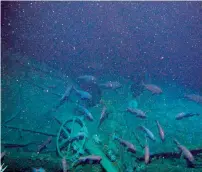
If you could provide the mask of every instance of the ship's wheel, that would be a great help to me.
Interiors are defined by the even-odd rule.
[[[83,154],[83,148],[86,141],[86,136],[82,139],[71,141],[70,140],[74,137],[80,132],[84,132],[87,136],[88,131],[86,126],[81,118],[76,117],[72,117],[64,122],[61,126],[57,135],[56,146],[57,144],[57,149],[59,156],[68,160],[74,161],[76,159],[82,154]]]

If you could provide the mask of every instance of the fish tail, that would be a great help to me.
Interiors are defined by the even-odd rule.
[[[159,124],[158,120],[155,120],[156,123],[159,128]]]
[[[113,133],[112,138],[113,140],[117,140],[118,138],[115,133]]]

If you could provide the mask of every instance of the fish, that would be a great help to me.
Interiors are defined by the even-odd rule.
[[[156,139],[154,135],[149,129],[144,126],[139,126],[138,128],[142,130],[147,134],[148,138],[149,138],[153,141],[156,141]]]
[[[103,106],[103,107],[100,118],[98,128],[100,127],[103,122],[108,116],[108,114],[106,106]]]
[[[186,118],[194,116],[198,116],[201,114],[197,113],[189,113],[181,112],[180,114],[179,112],[175,118],[176,120],[180,120]]]
[[[59,101],[58,106],[57,104],[54,110],[57,110],[60,106],[64,104],[64,102],[68,100],[70,95],[72,91],[73,86],[71,85],[68,87],[67,88],[65,92],[61,97]]]
[[[175,145],[176,144],[178,148],[182,153],[183,156],[184,154],[184,156],[189,162],[193,163],[194,162],[194,158],[192,154],[186,147],[182,145],[175,139],[174,140]]]
[[[144,153],[145,164],[148,164],[150,160],[150,156],[149,147],[150,146],[146,145],[145,144]]]
[[[91,69],[92,69],[96,71],[98,71],[102,70],[103,66],[103,64],[98,62],[99,61],[95,61],[93,62],[88,61],[83,63],[82,63],[84,68],[88,67],[86,68]]]
[[[143,119],[147,117],[146,114],[146,113],[139,109],[133,108],[127,108],[127,111],[131,113],[137,115],[135,116]]]
[[[6,151],[2,152],[1,151],[1,156],[0,160],[6,155]]]
[[[61,148],[65,148],[68,144],[75,142],[73,141],[78,141],[84,139],[86,137],[87,138],[88,137],[87,133],[83,132],[78,132],[77,134],[72,137],[68,138],[68,140],[64,140],[60,145]]]
[[[184,97],[188,99],[197,103],[198,103],[202,104],[202,96],[195,94],[190,94],[188,95],[184,95]]]
[[[142,83],[142,84],[145,88],[146,89],[151,92],[153,93],[151,94],[159,94],[163,93],[162,89],[156,85],[152,84],[146,84]]]
[[[32,172],[44,172],[46,171],[42,168],[32,168]]]
[[[160,124],[157,120],[155,120],[157,125],[160,137],[163,142],[165,141],[165,134],[163,129]]]
[[[69,168],[67,162],[65,158],[63,158],[62,161],[62,166],[63,172],[67,172],[67,171]]]
[[[73,88],[80,97],[82,99],[86,99],[91,100],[92,99],[92,95],[89,93],[85,91],[79,90],[73,87]]]
[[[79,111],[83,113],[86,118],[91,121],[94,121],[94,117],[93,116],[89,110],[83,106],[79,105],[77,105]]]
[[[113,89],[114,90],[122,87],[122,84],[117,81],[109,81],[103,84],[99,84],[100,87],[109,89]]]
[[[87,137],[87,134],[84,132],[79,132],[79,133],[68,140],[68,143],[71,143],[77,140],[81,140],[86,137]]]
[[[100,164],[100,163],[102,159],[102,157],[101,156],[91,155],[87,155],[89,156],[80,157],[74,164],[73,162],[73,167],[80,165],[87,164]]]
[[[58,109],[59,108],[67,101],[69,101],[69,98],[72,91],[73,87],[71,84],[70,87],[69,85],[63,95],[52,93],[55,95],[61,97],[57,103],[57,104],[53,106],[55,107],[52,107],[49,111],[44,114],[44,116],[45,116],[49,117],[52,112],[56,112]]]
[[[37,154],[38,153],[39,154],[42,150],[46,148],[48,144],[50,144],[52,140],[52,136],[49,136],[51,137],[47,137],[49,138],[42,144],[38,146]]]
[[[60,102],[62,102],[66,100],[68,100],[69,97],[73,88],[73,86],[71,85],[69,86],[68,86],[65,92],[62,96],[60,100]]]
[[[112,140],[117,140],[120,144],[127,148],[127,151],[132,153],[136,153],[136,149],[134,145],[131,143],[118,137],[114,134],[113,134],[112,138],[114,139]]]
[[[97,81],[96,77],[95,77],[91,75],[84,75],[80,76],[76,79],[82,80],[86,82],[91,82],[96,83],[96,79]]]

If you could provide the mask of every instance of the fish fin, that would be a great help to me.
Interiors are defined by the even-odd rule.
[[[112,135],[112,139],[115,140],[118,138],[114,132]]]
[[[183,154],[181,150],[179,154],[180,154],[180,160],[184,159],[183,158]]]

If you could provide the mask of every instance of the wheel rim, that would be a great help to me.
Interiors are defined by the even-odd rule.
[[[76,117],[72,117],[64,122],[61,126],[57,135],[56,146],[57,144],[57,150],[60,157],[70,160],[74,160],[79,157],[81,152],[82,152],[86,141],[86,137],[80,140],[76,140],[72,142],[69,142],[69,139],[76,135],[79,132],[83,132],[87,134],[88,132],[87,128],[85,124],[81,118]]]

